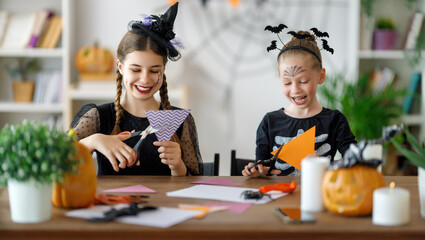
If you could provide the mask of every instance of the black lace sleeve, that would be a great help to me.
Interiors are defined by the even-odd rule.
[[[74,117],[74,119],[72,120],[70,128],[71,128],[75,131],[78,138],[82,139],[95,133],[101,132],[100,131],[100,123],[99,112],[96,105],[94,104],[88,104],[84,106],[83,106]]]
[[[183,161],[186,166],[188,171],[188,175],[201,175],[203,171],[202,170],[202,160],[200,152],[197,134],[196,126],[193,117],[189,114],[185,121],[184,120],[182,134],[180,137],[181,147],[183,150]]]

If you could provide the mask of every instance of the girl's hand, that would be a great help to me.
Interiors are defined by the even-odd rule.
[[[88,147],[90,151],[97,150],[103,154],[110,162],[114,170],[118,172],[120,168],[124,169],[128,164],[132,164],[136,158],[136,152],[129,146],[122,141],[126,140],[130,135],[109,135],[101,134],[97,133],[85,138],[80,140],[80,144],[81,143]],[[141,163],[138,161],[136,164],[138,167]]]
[[[173,176],[182,176],[186,175],[187,169],[181,158],[181,149],[179,144],[175,142],[171,141],[155,141],[153,144],[158,147],[159,156],[161,160],[162,163],[168,165],[171,170],[172,177]]]
[[[248,177],[265,177],[268,173],[270,167],[266,167],[261,164],[257,165],[257,166],[250,169],[247,169],[251,166],[255,164],[253,163],[249,163],[249,164],[245,166],[245,167],[242,171],[242,175]],[[279,174],[282,172],[279,170],[275,169],[271,171],[271,174]],[[257,169],[258,167],[258,171]]]

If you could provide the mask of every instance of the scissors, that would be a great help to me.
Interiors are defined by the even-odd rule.
[[[263,193],[264,194],[270,191],[279,191],[289,193],[294,192],[297,186],[297,185],[296,181],[292,181],[291,183],[278,183],[271,185],[266,185],[259,188],[259,192]]]
[[[270,166],[270,167],[268,171],[268,175],[270,175],[272,170],[275,169],[275,162],[276,162],[284,144],[282,144],[279,148],[277,152],[272,158],[265,160],[258,160],[258,161],[254,163],[255,164],[251,166],[247,169],[249,170],[254,167],[255,167],[260,164],[262,164],[264,166]]]
[[[141,131],[132,132],[126,131],[119,133],[119,135],[131,135],[127,138],[131,138],[137,136],[141,136],[139,140],[133,148],[136,152],[137,155],[135,160],[133,163],[129,164],[127,164],[127,167],[133,167],[138,160],[139,158],[139,151],[143,141],[147,136],[148,135],[156,132],[161,131],[170,127],[172,125],[170,124],[165,124],[167,125],[163,125],[157,128],[152,127],[150,124],[145,130]]]

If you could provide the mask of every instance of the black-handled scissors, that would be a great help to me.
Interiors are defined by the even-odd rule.
[[[270,175],[272,170],[275,169],[275,164],[282,149],[284,145],[283,143],[279,148],[275,155],[271,158],[266,160],[259,160],[256,162],[251,166],[247,169],[249,170],[254,167],[255,167],[260,164],[262,164],[264,166],[270,166],[269,170],[268,171],[268,175]]]
[[[154,128],[150,125],[143,131],[130,132],[128,131],[122,132],[118,135],[130,135],[129,138],[131,138],[137,136],[141,136],[139,140],[133,148],[136,152],[136,158],[134,162],[130,164],[127,164],[127,167],[132,167],[136,164],[139,159],[139,151],[143,141],[149,134],[164,130],[165,129],[171,126],[171,124],[166,124],[168,125],[164,125],[157,128]]]

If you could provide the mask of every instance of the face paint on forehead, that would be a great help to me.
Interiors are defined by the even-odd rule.
[[[307,70],[302,69],[302,66],[291,66],[293,67],[289,67],[283,72],[282,76],[285,76],[294,77],[299,74],[306,71]]]

